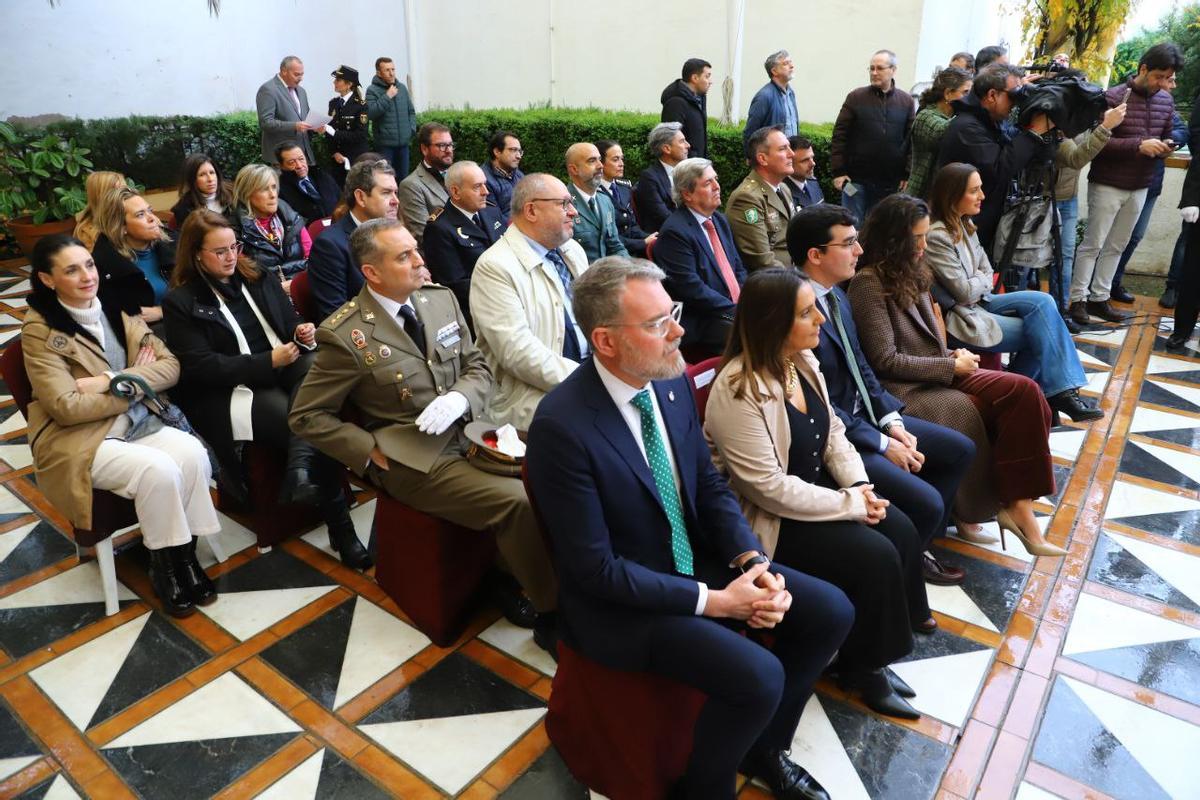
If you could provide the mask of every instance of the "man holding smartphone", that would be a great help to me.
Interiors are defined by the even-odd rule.
[[[1111,139],[1090,165],[1088,193],[1088,226],[1076,256],[1070,291],[1070,317],[1079,325],[1089,324],[1092,316],[1111,322],[1120,322],[1130,318],[1130,313],[1117,310],[1110,303],[1112,284],[1119,260],[1130,238],[1142,209],[1158,162],[1174,151],[1172,136],[1174,101],[1169,89],[1175,74],[1183,67],[1183,55],[1174,43],[1164,42],[1149,48],[1139,60],[1137,75],[1105,92],[1108,104],[1112,108],[1125,102],[1127,109],[1125,119],[1113,132]]]

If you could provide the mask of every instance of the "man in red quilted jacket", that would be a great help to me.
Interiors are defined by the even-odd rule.
[[[1070,315],[1077,324],[1088,324],[1092,315],[1113,322],[1123,321],[1131,315],[1113,308],[1109,302],[1112,280],[1120,257],[1129,239],[1145,201],[1156,163],[1175,149],[1170,137],[1175,102],[1168,89],[1174,74],[1183,67],[1183,56],[1175,44],[1165,41],[1152,47],[1143,54],[1134,77],[1109,89],[1106,94],[1109,107],[1127,103],[1125,121],[1113,131],[1111,138],[1092,163],[1089,176],[1087,230],[1077,253],[1070,291]]]

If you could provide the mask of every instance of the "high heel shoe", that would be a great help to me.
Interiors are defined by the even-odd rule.
[[[964,541],[975,544],[992,544],[997,542],[998,538],[988,533],[979,525],[955,520],[956,536]],[[965,526],[973,525],[974,530]]]
[[[1019,527],[1006,510],[1002,509],[997,513],[997,522],[999,526],[1002,549],[1006,549],[1004,535],[1006,530],[1017,537],[1029,554],[1039,556],[1061,557],[1067,555],[1067,551],[1045,541],[1037,542],[1033,541],[1022,532]]]

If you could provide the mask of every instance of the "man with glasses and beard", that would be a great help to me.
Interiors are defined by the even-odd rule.
[[[511,223],[504,235],[478,258],[471,280],[470,301],[478,344],[495,378],[495,389],[488,410],[488,419],[498,425],[508,423],[526,430],[542,397],[579,366],[589,352],[587,341],[574,316],[571,305],[574,281],[588,268],[587,255],[571,237],[578,214],[565,184],[549,174],[533,173],[522,179],[513,190]]]
[[[400,184],[399,193],[401,208],[405,225],[420,245],[425,227],[438,209],[443,209],[449,201],[449,195],[445,185],[445,173],[453,162],[455,147],[449,128],[439,123],[431,122],[422,125],[418,132],[418,140],[422,161]]]

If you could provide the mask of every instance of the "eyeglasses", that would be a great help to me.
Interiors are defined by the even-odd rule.
[[[889,70],[895,68],[891,65],[881,66],[871,65],[869,67],[869,72],[881,72]]]
[[[570,197],[565,198],[533,198],[528,202],[550,202],[559,204],[564,212],[569,208],[567,207],[574,205],[574,200]]]
[[[222,261],[231,254],[236,255],[240,254],[243,249],[243,243],[236,243],[228,247],[224,247],[213,249],[202,249],[202,252],[206,252],[210,253]]]
[[[659,338],[665,338],[672,322],[679,324],[684,303],[677,301],[672,304],[671,313],[650,321],[638,323],[610,323],[601,327],[639,327],[644,329]]]
[[[433,143],[429,146],[435,149],[445,151],[453,150],[455,147],[455,143],[451,142],[447,143]]]
[[[519,147],[507,147],[503,149],[506,152],[510,152],[519,155],[523,155],[523,149]]]
[[[859,242],[859,236],[853,236],[843,242],[830,242],[820,246],[822,249],[828,247],[844,247],[851,248]]]

